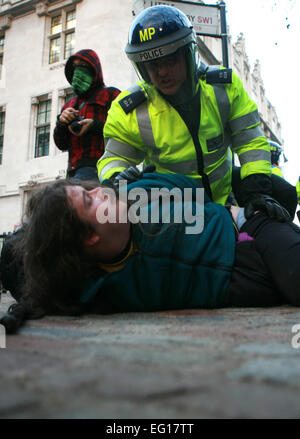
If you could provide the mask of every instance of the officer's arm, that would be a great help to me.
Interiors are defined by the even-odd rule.
[[[241,166],[241,177],[242,181],[239,190],[239,195],[243,200],[243,206],[250,195],[259,193],[271,195],[272,191],[271,176],[270,149],[269,144],[260,127],[260,118],[258,112],[256,103],[250,99],[240,79],[233,72],[233,81],[232,86],[227,87],[227,91],[230,96],[232,104],[231,109],[228,126],[231,134],[232,148],[238,155]]]
[[[271,170],[271,157],[269,144],[260,127],[260,118],[257,109],[257,105],[251,100],[246,92],[240,79],[234,73],[233,78],[233,86],[228,89],[228,93],[232,93],[231,98],[232,105],[229,123],[232,139],[232,150],[238,154],[241,167],[241,175],[242,181],[240,187],[240,192],[239,196],[245,208],[245,214],[246,218],[250,218],[256,211],[261,211],[269,217],[283,222],[291,220],[289,214],[276,200],[271,197],[272,193]]]
[[[129,144],[124,143],[116,139],[110,138],[106,139],[106,143],[105,152],[98,162],[97,165],[99,180],[102,181],[106,180],[110,178],[115,174],[123,171],[127,168],[138,165],[143,161],[145,157],[145,153],[137,149],[133,146]]]
[[[252,174],[264,174],[271,177],[270,149],[269,144],[260,127],[260,118],[258,112],[256,103],[250,99],[240,79],[233,73],[233,85],[227,88],[228,94],[231,95],[231,99],[232,105],[228,124],[231,133],[232,147],[233,151],[238,154],[239,159],[241,166],[241,178],[243,179]]]

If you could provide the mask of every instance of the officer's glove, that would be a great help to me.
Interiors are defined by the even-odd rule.
[[[281,222],[288,222],[292,220],[287,210],[275,200],[275,199],[268,195],[260,194],[252,194],[245,203],[245,207],[244,214],[247,219],[251,218],[258,211],[264,214],[269,218]]]
[[[114,184],[119,184],[117,183],[121,180],[127,180],[128,183],[131,183],[143,178],[143,174],[148,173],[155,172],[155,165],[151,164],[146,167],[143,171],[141,171],[137,168],[134,166],[132,166],[124,170],[114,177]]]

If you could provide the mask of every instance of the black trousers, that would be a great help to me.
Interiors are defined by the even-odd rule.
[[[255,240],[236,243],[236,258],[231,282],[228,290],[227,303],[230,306],[246,307],[271,306],[286,304],[300,306],[300,228],[292,223],[280,223],[269,219],[261,214],[257,214],[245,223],[240,232],[247,232]]]

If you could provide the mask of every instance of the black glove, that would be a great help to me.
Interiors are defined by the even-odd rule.
[[[234,194],[239,206],[244,207],[249,199],[253,196],[259,194],[263,194],[272,196],[272,184],[271,179],[268,175],[264,174],[252,174],[248,176],[241,180],[239,168],[234,167],[233,172],[232,181]],[[236,170],[239,170],[237,176],[236,174]]]
[[[258,211],[264,214],[269,218],[281,222],[288,222],[292,220],[287,210],[275,200],[275,199],[268,195],[260,194],[252,194],[245,203],[245,207],[244,214],[247,219],[251,218],[254,214],[254,213]]]
[[[144,174],[147,173],[155,172],[155,165],[151,164],[146,167],[143,171],[141,171],[137,168],[134,166],[132,166],[124,170],[118,174],[114,177],[114,184],[119,184],[117,183],[121,180],[127,180],[129,184],[130,183],[134,182],[140,179],[142,179]]]

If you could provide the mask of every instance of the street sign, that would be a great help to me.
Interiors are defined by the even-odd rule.
[[[152,6],[165,5],[175,7],[182,11],[190,20],[197,35],[208,36],[210,37],[221,38],[222,42],[222,46],[223,66],[229,67],[228,44],[228,40],[226,20],[225,3],[224,1],[220,1],[220,3],[216,5],[207,5],[202,3],[187,1],[167,1],[145,0],[134,0],[133,10],[133,14],[137,15],[145,9]]]
[[[134,5],[134,11],[135,15],[139,14],[144,9],[153,6],[162,5],[173,6],[185,13],[191,22],[196,33],[203,35],[217,36],[221,37],[221,29],[220,8],[216,5],[206,5],[199,3],[184,1],[185,2],[177,1],[165,1],[143,0],[135,0]]]

